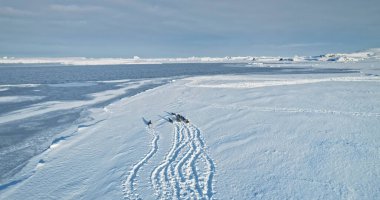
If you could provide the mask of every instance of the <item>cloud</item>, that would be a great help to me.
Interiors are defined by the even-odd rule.
[[[75,4],[69,5],[57,4],[53,4],[49,6],[50,10],[54,11],[63,12],[74,12],[78,13],[89,12],[93,12],[100,11],[104,8],[99,6],[80,5],[73,5]]]
[[[298,48],[311,47],[322,46],[331,45],[328,43],[318,42],[320,43],[293,43],[287,44],[275,45],[276,47],[281,48]]]
[[[138,54],[146,57],[208,55],[212,56],[264,54],[276,53],[297,54],[303,50],[308,50],[318,54],[337,50],[363,48],[379,46],[380,40],[378,36],[380,32],[380,0],[372,0],[360,2],[355,0],[316,1],[306,0],[285,0],[281,1],[273,0],[264,1],[256,0],[240,0],[232,2],[227,0],[185,0],[181,1],[163,0],[152,1],[146,0],[72,0],[68,1],[38,0],[33,1],[21,0],[0,0],[0,27],[6,27],[0,34],[0,53],[19,55],[37,55],[46,56],[51,55],[96,56],[132,56]],[[56,48],[56,44],[66,44],[65,48]]]
[[[4,7],[0,7],[0,15],[7,16],[25,16],[32,15],[35,13],[25,10],[18,9],[8,6],[2,6]]]

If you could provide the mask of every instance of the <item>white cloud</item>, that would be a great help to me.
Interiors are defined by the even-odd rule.
[[[13,16],[21,16],[32,15],[35,13],[25,10],[18,9],[8,6],[2,6],[4,7],[0,7],[0,15]]]
[[[308,47],[323,46],[329,45],[329,43],[324,43],[320,42],[322,43],[293,43],[289,44],[277,45],[276,46],[280,48],[299,48]]]
[[[99,11],[103,9],[102,7],[98,6],[79,5],[73,5],[75,4],[70,5],[56,4],[52,4],[54,5],[50,5],[49,8],[54,11],[65,12],[90,12]]]

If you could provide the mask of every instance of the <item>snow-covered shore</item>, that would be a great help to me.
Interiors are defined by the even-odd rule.
[[[184,78],[118,101],[102,108],[91,110],[93,120],[79,125],[75,129],[62,133],[44,153],[33,158],[24,169],[9,182],[0,186],[0,198],[7,199],[132,199],[139,197],[143,199],[195,197],[221,199],[380,199],[380,101],[380,63],[375,60],[369,63],[318,65],[319,69],[335,68],[356,70],[361,73],[293,73],[289,72],[263,75],[222,75]],[[173,124],[166,121],[171,115],[165,112],[182,113],[191,123],[177,122]],[[148,129],[142,118],[152,120],[153,128]]]

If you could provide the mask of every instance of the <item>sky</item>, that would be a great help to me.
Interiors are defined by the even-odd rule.
[[[155,58],[159,57],[220,56],[304,55],[316,55],[333,52],[349,52],[371,48],[380,47],[380,0],[228,0],[84,0],[0,0],[0,56],[33,57],[128,57],[134,56]]]

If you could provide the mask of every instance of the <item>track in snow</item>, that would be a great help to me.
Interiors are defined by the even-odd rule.
[[[207,153],[205,143],[201,135],[201,131],[195,126],[189,123],[175,121],[173,124],[173,142],[169,152],[165,155],[164,160],[155,166],[151,166],[153,170],[150,177],[153,189],[157,199],[212,199],[214,193],[213,188],[213,180],[215,172],[215,165],[213,161]],[[140,195],[136,192],[136,184],[139,170],[143,165],[148,164],[148,160],[153,157],[158,150],[158,144],[159,136],[154,128],[146,128],[153,137],[151,144],[151,149],[145,157],[133,166],[126,180],[123,184],[123,190],[125,199],[141,199]]]
[[[132,167],[132,169],[129,174],[125,182],[123,183],[124,191],[123,190],[126,199],[140,199],[139,195],[135,192],[135,183],[138,171],[143,165],[147,163],[150,158],[152,158],[157,151],[158,149],[158,144],[159,136],[155,130],[155,129],[151,127],[147,127],[147,130],[153,137],[151,144],[151,149],[149,153],[145,155],[145,157]]]
[[[215,166],[213,161],[206,152],[205,144],[201,136],[201,131],[196,126],[182,122],[174,122],[174,137],[172,146],[165,158],[157,167],[155,167],[151,175],[152,184],[158,199],[212,199],[213,193],[213,179],[215,171]]]

